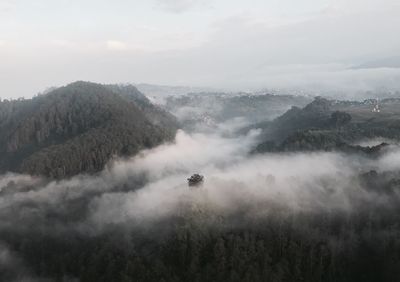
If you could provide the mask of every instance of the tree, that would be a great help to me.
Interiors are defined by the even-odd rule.
[[[349,124],[352,119],[352,116],[346,112],[336,111],[331,114],[331,122],[336,128],[340,128],[348,124]]]

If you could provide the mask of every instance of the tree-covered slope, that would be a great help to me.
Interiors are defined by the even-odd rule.
[[[329,151],[333,150],[350,151],[369,153],[385,146],[379,146],[375,148],[362,148],[354,144],[367,139],[382,138],[396,140],[400,140],[400,100],[396,99],[387,99],[380,102],[380,112],[373,111],[375,101],[367,100],[363,102],[333,101],[318,97],[314,101],[303,108],[294,107],[281,116],[270,122],[254,126],[262,129],[263,133],[261,137],[262,141],[255,151],[261,152],[280,151],[303,151],[322,150]]]
[[[73,175],[84,172],[89,173],[101,170],[108,161],[115,155],[130,156],[145,148],[149,148],[173,138],[178,125],[173,116],[152,105],[145,96],[130,86],[106,86],[85,82],[76,82],[67,86],[56,89],[45,95],[39,96],[29,100],[11,101],[4,101],[0,103],[0,171],[15,171],[58,178]]]
[[[293,106],[303,107],[310,102],[310,98],[302,96],[262,94],[256,94],[238,93],[234,94],[206,92],[204,93],[195,93],[179,96],[171,96],[166,99],[165,108],[169,111],[176,114],[185,129],[189,131],[197,130],[199,125],[205,125],[212,126],[235,119],[244,119],[250,124],[259,123],[265,121],[269,121],[281,115]]]

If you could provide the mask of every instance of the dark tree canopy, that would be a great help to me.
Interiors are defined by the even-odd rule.
[[[150,101],[133,86],[110,85],[106,86],[87,82],[76,82],[66,86],[53,90],[48,93],[29,100],[15,101],[4,101],[0,103],[0,171],[8,170],[59,178],[85,172],[92,173],[103,169],[104,165],[114,156],[127,156],[132,155],[145,148],[150,148],[173,138],[178,125],[174,117],[150,103]]]
[[[336,111],[331,114],[331,120],[334,126],[335,125],[337,127],[341,127],[346,125],[350,122],[352,118],[351,115],[345,112],[337,111]]]

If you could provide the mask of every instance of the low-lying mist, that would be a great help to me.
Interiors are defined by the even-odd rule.
[[[338,210],[351,212],[362,202],[369,201],[385,203],[385,197],[376,195],[363,188],[358,176],[372,170],[382,173],[395,172],[400,164],[400,150],[396,147],[392,147],[377,160],[354,155],[346,155],[334,152],[296,153],[279,153],[260,155],[250,154],[257,140],[258,131],[254,131],[247,135],[234,138],[224,137],[219,134],[188,134],[179,130],[174,143],[162,145],[152,150],[147,150],[132,158],[113,161],[105,170],[97,175],[80,175],[67,180],[53,181],[25,175],[9,174],[0,176],[0,192],[1,228],[24,228],[31,225],[52,229],[55,224],[61,228],[73,228],[96,232],[109,224],[139,224],[144,221],[166,219],[179,212],[187,204],[200,206],[220,214],[233,213],[244,208],[249,215],[258,216],[277,205],[293,211],[301,211]],[[205,182],[201,187],[189,188],[185,179],[194,173],[200,173],[205,176]]]
[[[78,234],[87,238],[100,235],[111,230],[156,230],[178,218],[200,220],[209,226],[220,225],[222,219],[230,221],[230,225],[243,226],[269,218],[279,211],[280,215],[334,214],[338,213],[350,216],[369,209],[394,210],[400,201],[398,190],[380,191],[369,188],[363,177],[372,171],[388,179],[397,173],[400,165],[400,148],[391,145],[380,158],[371,158],[355,155],[347,155],[337,152],[253,154],[253,149],[257,143],[259,131],[255,130],[246,135],[234,137],[226,133],[227,127],[222,126],[218,132],[189,134],[179,130],[174,142],[144,151],[132,158],[114,160],[98,175],[80,175],[66,180],[52,181],[43,178],[10,173],[0,176],[0,235],[0,265],[10,273],[16,273],[25,269],[24,262],[9,243],[15,234],[22,237],[38,234],[63,238],[69,234]],[[194,173],[200,173],[206,178],[200,187],[188,187],[187,178]]]

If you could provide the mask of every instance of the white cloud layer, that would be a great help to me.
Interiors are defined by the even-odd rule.
[[[212,1],[206,0],[157,0],[159,7],[166,11],[174,13],[181,13],[200,6],[204,6],[210,3]]]
[[[0,177],[0,204],[1,218],[0,229],[17,225],[21,222],[34,222],[39,225],[47,222],[46,213],[70,214],[72,207],[67,205],[87,201],[88,212],[81,212],[83,220],[73,224],[73,228],[86,231],[99,231],[111,224],[122,224],[127,227],[167,219],[190,209],[207,210],[216,215],[227,215],[239,212],[245,212],[250,216],[262,216],[269,213],[270,209],[277,206],[292,212],[334,211],[351,212],[361,203],[388,204],[394,195],[377,194],[363,189],[357,177],[359,173],[367,172],[374,169],[380,172],[397,171],[400,165],[400,155],[398,147],[394,147],[377,160],[342,154],[318,152],[314,153],[271,154],[248,156],[257,136],[255,131],[250,135],[237,138],[228,138],[213,134],[209,135],[199,134],[189,135],[183,132],[179,132],[174,143],[163,145],[151,150],[144,151],[132,159],[119,161],[111,165],[98,176],[79,176],[66,180],[46,183],[39,179],[26,176],[9,174]],[[195,172],[205,175],[205,182],[201,188],[190,190],[185,179]],[[133,189],[140,179],[146,179],[144,186],[140,185]],[[58,228],[55,223],[45,228]],[[132,187],[127,190],[120,187]]]
[[[172,85],[208,86],[238,90],[279,87],[287,82],[290,87],[304,87],[303,91],[312,90],[308,86],[321,85],[325,88],[343,89],[344,95],[351,96],[353,92],[383,88],[399,89],[398,70],[390,70],[348,71],[347,67],[367,64],[372,61],[390,62],[398,59],[400,24],[400,6],[397,1],[359,0],[354,1],[312,0],[301,1],[285,0],[279,2],[255,0],[251,2],[220,0],[213,1],[199,0],[118,1],[112,5],[106,1],[72,1],[58,3],[57,7],[50,0],[30,1],[8,1],[2,10],[5,16],[0,17],[0,33],[4,42],[0,56],[0,97],[29,97],[50,86],[65,84],[75,80],[88,80],[107,83],[122,82],[143,82]],[[349,83],[355,77],[356,83]],[[400,63],[390,65],[399,67]]]
[[[106,43],[106,45],[109,50],[118,51],[127,50],[128,48],[127,44],[121,41],[113,40],[108,40]]]

